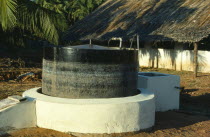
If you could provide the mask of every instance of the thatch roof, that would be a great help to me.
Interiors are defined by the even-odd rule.
[[[208,36],[210,33],[210,0],[107,0],[104,4],[91,14],[82,20],[78,22],[68,30],[68,32],[65,38],[66,41],[79,40],[95,39],[102,40],[107,40],[113,37],[123,37],[124,39],[128,39],[132,37],[136,34],[140,34],[140,39],[144,41],[169,40],[177,41],[182,42],[197,42]]]

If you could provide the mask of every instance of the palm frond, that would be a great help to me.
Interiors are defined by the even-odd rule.
[[[17,1],[15,0],[0,0],[0,24],[2,27],[2,28],[4,31],[8,29],[13,28],[16,24],[16,20],[17,20],[15,15],[17,11],[16,9],[17,7]]]
[[[50,10],[46,9],[35,3],[30,1],[24,0],[18,0],[19,4],[18,13],[18,21],[21,28],[24,29],[25,29],[35,33],[34,34],[43,38],[47,38],[45,39],[51,42],[51,43],[58,44],[59,38],[58,32],[56,27],[55,24],[60,19],[57,15],[56,17],[56,13]]]

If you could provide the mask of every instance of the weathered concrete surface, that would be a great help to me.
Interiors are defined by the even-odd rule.
[[[107,48],[102,49],[102,46],[97,46],[93,45],[94,48],[90,48],[86,45],[81,46],[67,47],[46,47],[44,51],[43,69],[42,92],[47,95],[58,97],[67,98],[106,98],[123,97],[137,95],[137,87],[138,61],[138,52],[134,50],[119,50]]]
[[[154,126],[155,118],[155,105],[154,94],[141,88],[141,94],[136,95],[136,96],[120,98],[98,99],[68,99],[64,98],[52,97],[41,94],[37,92],[38,88],[35,88],[24,92],[23,96],[32,99],[36,99],[36,103],[37,125],[40,127],[52,129],[64,132],[89,133],[100,133],[98,134],[107,133],[116,133],[133,132],[150,128]]]
[[[8,107],[16,105],[16,104],[20,102],[18,101],[12,100],[8,98],[5,99],[1,100],[0,101],[0,110],[4,109]]]
[[[11,106],[8,106],[3,109],[0,109],[0,129],[10,130],[11,129],[18,129],[22,128],[35,127],[36,125],[36,117],[35,102],[33,101],[26,101],[18,103],[17,103]]]
[[[149,91],[150,91],[154,92],[155,96],[155,99],[156,111],[165,111],[179,109],[180,99],[180,90],[174,87],[180,87],[180,77],[175,75],[164,74],[155,72],[139,72],[138,79],[138,88],[143,88]]]

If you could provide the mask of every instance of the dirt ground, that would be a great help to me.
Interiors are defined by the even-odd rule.
[[[22,93],[28,89],[36,87],[40,87],[41,85],[41,69],[39,68],[0,68],[0,99],[3,99],[9,97],[7,96],[16,95],[22,95]],[[33,78],[29,78],[24,81],[18,81],[16,80],[19,75],[24,74],[29,72],[33,72],[35,75],[35,77]]]
[[[181,72],[163,69],[155,69],[141,68],[141,71],[156,71],[164,73],[171,74],[179,75],[181,78],[181,85],[185,88],[180,92],[181,98],[181,107],[180,111],[176,112],[175,111],[160,113],[156,113],[156,125],[151,131],[125,135],[119,134],[112,135],[112,137],[118,137],[122,136],[133,137],[170,137],[168,136],[179,137],[181,136],[186,137],[210,137],[210,74],[199,73],[198,78],[194,79],[192,72],[187,72],[183,71]],[[20,95],[26,90],[32,88],[41,86],[41,68],[22,68],[20,69],[14,68],[10,69],[0,69],[0,99],[2,99],[12,95]],[[5,136],[20,137],[73,137],[75,136],[51,130],[39,128],[30,128],[12,132],[5,135]],[[32,72],[36,74],[35,78],[28,79],[22,82],[20,81],[16,81],[17,76],[21,74],[27,73],[28,72]],[[82,135],[85,137],[90,137],[87,135]],[[99,137],[99,135],[94,135],[95,137]],[[103,135],[104,137],[109,135]]]
[[[202,116],[194,115],[171,111],[172,112],[167,112],[157,113],[156,116],[156,124],[154,128],[151,131],[138,133],[123,134],[103,135],[79,135],[82,137],[123,137],[121,136],[128,137],[209,137],[210,135],[210,118]],[[31,128],[27,129],[24,129],[12,132],[5,135],[2,137],[75,137],[74,135],[70,134],[61,133],[59,132],[47,129],[39,128]]]

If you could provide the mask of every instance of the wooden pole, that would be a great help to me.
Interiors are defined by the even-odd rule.
[[[194,77],[196,78],[197,77],[198,69],[198,43],[195,42],[193,45],[194,45]]]
[[[92,45],[92,40],[90,38],[89,43],[89,45]]]
[[[139,36],[137,33],[137,47],[138,51],[140,47],[139,44],[140,46]]]
[[[137,42],[138,54],[138,61],[139,59],[139,55],[140,45],[140,41],[138,33],[137,36]],[[141,71],[140,68],[140,63],[139,66],[139,71]]]

